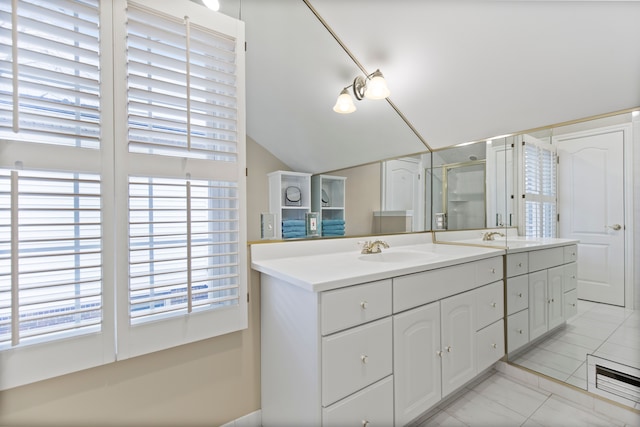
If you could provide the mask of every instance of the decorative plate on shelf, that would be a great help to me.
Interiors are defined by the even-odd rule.
[[[285,206],[301,206],[301,191],[299,187],[294,186],[290,186],[285,189]]]

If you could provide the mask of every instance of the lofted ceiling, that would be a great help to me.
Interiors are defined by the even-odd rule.
[[[640,2],[584,1],[392,0],[222,0],[222,11],[246,22],[247,134],[294,170],[318,173],[449,146],[640,106]],[[341,89],[363,74],[353,58],[369,73],[379,68],[384,74],[391,92],[390,101],[356,101],[357,111],[348,115],[335,114],[331,109]]]

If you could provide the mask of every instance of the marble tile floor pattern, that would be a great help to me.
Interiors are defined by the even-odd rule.
[[[620,407],[564,385],[510,365],[500,361],[493,370],[454,396],[444,402],[411,427],[434,427],[438,426],[459,427],[511,427],[515,426],[530,427],[609,426],[632,427],[640,426],[640,412]]]
[[[583,389],[587,389],[587,372],[586,355],[591,354],[629,366],[640,367],[640,312],[619,307],[578,300],[578,313],[556,332],[512,360],[516,364]],[[635,407],[640,410],[640,403]]]

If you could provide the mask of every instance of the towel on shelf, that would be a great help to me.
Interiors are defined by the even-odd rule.
[[[293,238],[297,238],[306,237],[306,231],[304,232],[289,232],[283,231],[283,238],[286,239]]]
[[[345,236],[345,221],[340,219],[328,219],[326,220],[322,220],[322,236]]]
[[[303,219],[297,220],[299,219],[287,219],[282,221],[283,228],[285,226],[305,226],[305,220]]]
[[[289,219],[282,221],[282,237],[285,239],[306,237],[306,228],[304,220]]]
[[[345,222],[344,220],[340,219],[324,219],[322,220],[322,224],[323,226],[336,225],[340,225],[344,226]]]

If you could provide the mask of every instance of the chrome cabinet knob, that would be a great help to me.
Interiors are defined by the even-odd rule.
[[[442,357],[442,352],[443,351],[439,350],[437,352],[436,350],[436,354],[438,357]]]
[[[494,344],[491,344],[491,347],[495,349],[497,348],[497,344],[496,343],[492,343]]]
[[[361,355],[361,360],[362,364],[366,364],[368,361],[368,356],[366,355]]]
[[[521,292],[516,295],[521,298],[523,297],[523,295]]]
[[[496,308],[497,304],[496,302],[493,302],[490,304],[492,308]]]
[[[495,274],[496,271],[495,268],[491,268],[490,272],[493,274]]]
[[[446,349],[447,352],[452,352],[452,348],[451,346],[447,346]]]
[[[370,423],[368,420],[362,420],[362,427],[368,427]]]
[[[522,267],[522,263],[521,262],[517,264],[517,267]]]
[[[360,303],[360,307],[364,310],[367,309],[368,305],[368,302],[367,301],[363,301]]]
[[[518,334],[523,334],[523,329],[519,329],[517,330]]]

